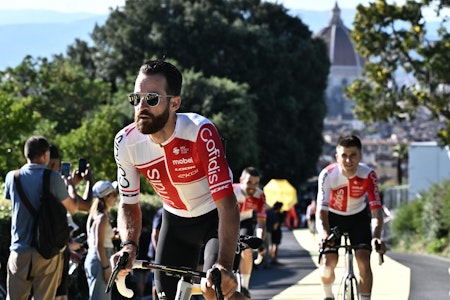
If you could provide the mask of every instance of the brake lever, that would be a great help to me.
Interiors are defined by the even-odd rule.
[[[129,257],[129,253],[127,252],[122,252],[121,256],[119,258],[116,263],[115,268],[114,268],[108,281],[105,293],[109,293],[111,290],[117,276],[120,270],[126,266]]]
[[[324,240],[319,250],[319,252],[318,263],[320,264],[323,253],[324,252],[326,247],[333,243],[337,236],[338,236],[338,232],[336,227],[332,229],[332,233]]]
[[[217,300],[224,300],[224,297],[221,288],[221,273],[219,269],[217,268],[213,268],[211,271],[212,280],[215,288],[216,296]]]
[[[384,262],[384,258],[383,253],[380,253],[379,251],[379,265],[382,265]],[[375,241],[375,248],[378,252],[381,248],[381,244],[377,241]]]

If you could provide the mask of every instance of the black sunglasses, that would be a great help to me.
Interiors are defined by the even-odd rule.
[[[159,105],[161,97],[162,98],[170,98],[175,96],[168,95],[164,96],[157,94],[159,93],[155,93],[149,92],[151,93],[130,93],[128,96],[130,105],[137,106],[140,102],[143,96],[149,106],[154,107]]]

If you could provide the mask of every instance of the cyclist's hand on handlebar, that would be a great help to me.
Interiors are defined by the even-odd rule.
[[[329,247],[333,247],[335,244],[335,240],[334,235],[330,234],[328,235],[325,233],[321,235],[319,241],[319,247],[322,249]]]
[[[377,238],[372,238],[371,245],[373,250],[381,254],[384,254],[386,251],[386,246],[384,242],[381,239]]]
[[[126,264],[125,267],[120,270],[118,274],[120,276],[126,276],[131,272],[133,263],[136,256],[136,249],[133,245],[128,245],[123,247],[120,251],[113,254],[110,259],[111,266],[113,266],[113,270],[114,269],[120,256],[121,256],[123,252],[128,252],[129,256]]]
[[[221,280],[221,287],[222,293],[225,298],[231,298],[235,292],[238,286],[237,280],[233,272],[228,270],[221,265],[219,264],[215,264],[212,268],[207,271],[207,277],[206,286],[210,288],[214,288],[213,284],[214,285],[212,276],[211,272],[213,268],[216,268],[220,270]]]

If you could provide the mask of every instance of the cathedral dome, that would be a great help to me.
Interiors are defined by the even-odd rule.
[[[315,36],[317,37],[321,37],[327,44],[330,61],[333,66],[345,66],[361,68],[364,66],[364,59],[356,52],[352,41],[350,37],[350,31],[343,23],[341,16],[341,11],[336,2],[332,11],[333,13],[328,25],[319,31]]]

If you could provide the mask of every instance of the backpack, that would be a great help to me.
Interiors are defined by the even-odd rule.
[[[53,257],[64,250],[70,238],[70,229],[67,220],[67,211],[63,204],[55,197],[50,192],[50,178],[51,170],[45,168],[43,178],[43,192],[40,198],[41,204],[39,211],[37,212],[24,194],[19,178],[19,171],[17,170],[14,176],[14,180],[20,196],[23,202],[35,220],[32,244],[45,259],[49,259]]]

